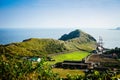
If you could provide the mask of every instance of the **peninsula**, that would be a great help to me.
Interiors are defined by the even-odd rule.
[[[82,31],[77,29],[78,30],[75,30],[71,32],[68,34],[64,34],[59,40],[53,39],[44,39],[32,38],[24,40],[23,41],[23,42],[16,43],[12,43],[5,45],[1,45],[0,48],[1,53],[8,53],[12,55],[27,56],[41,56],[49,54],[64,52],[71,51],[81,50],[85,51],[89,51],[89,52],[95,49],[96,40],[90,35]]]

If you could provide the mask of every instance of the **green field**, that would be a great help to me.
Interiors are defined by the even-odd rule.
[[[56,61],[49,61],[46,63],[50,64],[54,64],[58,62],[63,62],[65,60],[78,60],[76,61],[81,60],[91,53],[83,51],[82,51],[77,51],[69,53],[58,54],[50,57],[52,58]],[[71,74],[72,76],[77,75],[84,75],[84,72],[80,70],[74,69],[75,70],[66,69],[58,68],[54,68],[51,70],[55,73],[58,73],[61,78],[65,78],[67,74]]]
[[[54,73],[58,73],[61,78],[67,78],[65,77],[69,74],[72,76],[79,75],[84,76],[85,74],[83,71],[75,69],[74,70],[68,69],[57,68],[53,68],[52,70]]]
[[[52,58],[56,61],[48,61],[49,64],[54,64],[58,62],[63,62],[65,60],[82,60],[84,58],[88,55],[90,54],[88,52],[80,51],[74,51],[76,52],[66,53],[52,56]]]

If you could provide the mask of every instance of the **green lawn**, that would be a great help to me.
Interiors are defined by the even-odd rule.
[[[67,53],[56,55],[51,57],[56,61],[48,61],[49,64],[54,64],[58,62],[61,62],[65,60],[81,60],[88,55],[90,54],[88,52],[80,51],[74,51],[76,52]]]

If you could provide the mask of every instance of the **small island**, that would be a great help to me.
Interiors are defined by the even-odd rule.
[[[120,27],[118,27],[114,30],[120,30]]]

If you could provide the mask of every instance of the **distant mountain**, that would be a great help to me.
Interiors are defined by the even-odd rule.
[[[120,30],[120,27],[117,27],[116,30]]]
[[[1,45],[0,48],[0,53],[6,53],[12,55],[27,56],[40,56],[50,54],[63,52],[70,51],[80,50],[89,51],[93,50],[95,48],[96,40],[90,35],[77,29],[78,30],[73,31],[68,34],[63,35],[59,40],[51,39],[44,39],[32,38],[24,40],[22,41],[24,42],[14,43],[13,43],[5,45]]]
[[[89,40],[96,41],[96,39],[90,35],[78,29],[74,31],[73,31],[68,34],[65,34],[62,36],[61,37],[59,40],[67,41],[68,40],[78,38],[82,38],[80,39],[85,38],[87,39],[85,40]]]

